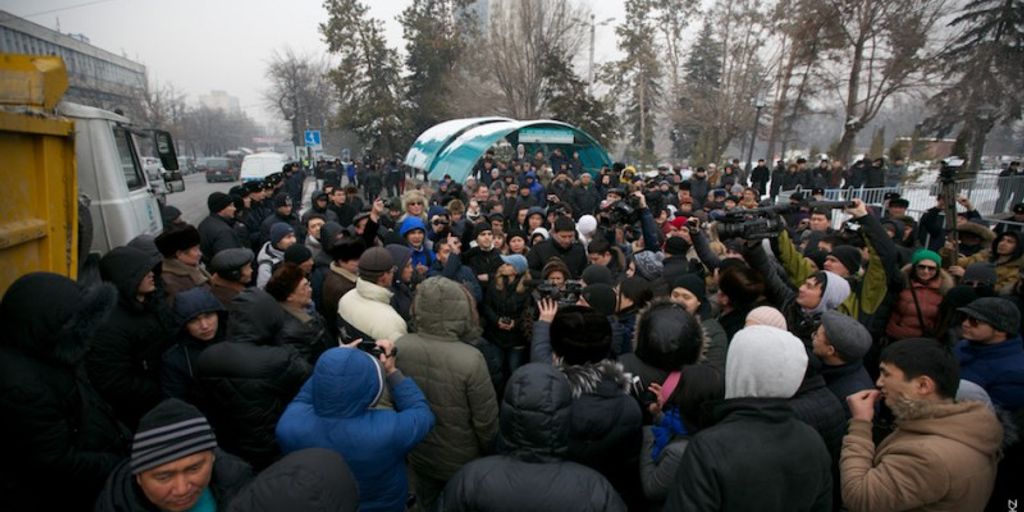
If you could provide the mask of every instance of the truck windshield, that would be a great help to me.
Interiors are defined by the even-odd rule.
[[[120,126],[114,126],[113,132],[120,161],[123,175],[129,190],[135,190],[145,186],[145,181],[134,154],[133,145],[129,140],[130,134]]]

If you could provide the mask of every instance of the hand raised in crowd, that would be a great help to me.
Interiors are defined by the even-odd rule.
[[[385,205],[384,200],[378,197],[373,201],[373,205],[370,213],[372,218],[378,218],[382,215],[385,210]]]
[[[970,200],[966,196],[962,195],[957,197],[957,202],[961,205],[968,211],[973,211],[974,209],[972,204]]]
[[[955,265],[948,268],[947,272],[952,275],[959,278],[965,274],[965,270],[963,266]]]
[[[447,240],[447,244],[450,249],[451,253],[456,254],[461,254],[461,243],[458,237],[449,233]]]
[[[538,301],[538,305],[539,315],[538,320],[550,323],[552,322],[558,310],[558,305],[554,300],[547,298]]]
[[[860,198],[856,198],[852,200],[853,205],[844,209],[845,212],[850,215],[854,218],[860,218],[866,216],[868,212],[867,208],[864,202]]]
[[[637,198],[641,209],[645,209],[649,206],[647,206],[646,198],[642,190],[638,190],[633,192],[633,196]]]
[[[875,388],[870,390],[863,390],[848,396],[847,400],[851,413],[851,418],[871,422],[875,412],[875,404],[880,395],[880,391]]]

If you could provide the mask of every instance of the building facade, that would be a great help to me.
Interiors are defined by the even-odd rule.
[[[147,85],[146,66],[92,45],[85,36],[78,34],[64,34],[0,10],[0,53],[11,53],[35,55],[54,55],[63,58],[68,74],[69,88],[64,98],[68,101],[110,110],[120,109],[131,117],[139,108]]]

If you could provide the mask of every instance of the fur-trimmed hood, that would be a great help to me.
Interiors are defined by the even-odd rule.
[[[88,350],[89,342],[116,304],[118,295],[114,286],[104,283],[86,289],[66,277],[51,273],[38,272],[25,275],[14,282],[4,295],[0,308],[0,322],[4,327],[0,344],[38,358],[51,360],[64,365],[73,366],[80,362]]]
[[[603,380],[610,379],[625,393],[629,393],[633,375],[625,371],[621,363],[606,359],[595,363],[588,363],[581,365],[559,365],[558,369],[567,377],[573,399],[578,399],[581,395],[594,392]]]

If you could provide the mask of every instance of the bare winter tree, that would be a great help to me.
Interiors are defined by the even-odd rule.
[[[543,92],[545,81],[543,70],[545,52],[556,47],[571,59],[581,52],[589,27],[589,10],[570,0],[503,0],[491,4],[492,11],[482,46],[486,48],[486,58],[475,63],[484,73],[483,79],[478,84],[483,85],[488,78],[496,83],[503,100],[502,112],[516,119],[532,119],[542,116],[546,109]]]
[[[266,73],[270,85],[264,93],[264,99],[268,108],[280,116],[289,123],[293,145],[300,147],[303,143],[303,131],[308,128],[325,129],[328,125],[334,105],[332,87],[327,74],[329,68],[325,59],[308,55],[298,55],[290,48],[285,48],[272,54]]]
[[[831,62],[824,70],[829,80],[829,88],[842,105],[845,118],[843,132],[837,147],[837,157],[845,161],[850,159],[858,133],[875,117],[890,98],[913,91],[926,84],[926,77],[938,62],[934,57],[938,54],[936,28],[945,8],[946,0],[820,0],[820,19],[829,21],[826,37],[837,37],[843,46],[829,52]]]

